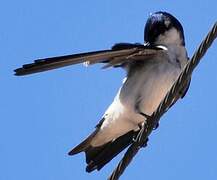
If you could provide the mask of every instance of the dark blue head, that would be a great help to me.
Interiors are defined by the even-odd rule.
[[[181,24],[175,17],[170,14],[166,12],[158,12],[151,14],[146,23],[145,29],[144,32],[144,38],[145,42],[147,42],[151,44],[160,44],[164,45],[171,44],[176,44],[185,45],[184,34],[184,32]]]

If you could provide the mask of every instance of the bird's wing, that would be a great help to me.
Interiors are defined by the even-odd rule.
[[[147,58],[153,57],[154,56],[159,54],[157,53],[161,53],[165,50],[163,49],[158,47],[154,47],[146,46],[140,44],[120,43],[113,46],[112,49],[108,50],[104,50],[77,54],[69,55],[54,57],[35,60],[33,63],[23,65],[22,67],[14,70],[16,75],[20,76],[35,73],[41,72],[66,66],[82,63],[89,65],[97,63],[108,63],[103,67],[117,66],[122,65],[122,64],[130,61],[139,60],[144,60]]]

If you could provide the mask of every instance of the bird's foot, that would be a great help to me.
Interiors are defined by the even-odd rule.
[[[141,148],[145,148],[147,145],[149,139],[147,138],[143,145],[141,145]],[[133,143],[137,142],[137,137],[135,137],[132,139]]]
[[[140,112],[141,115],[147,119],[151,118],[152,117],[142,112]],[[159,123],[158,121],[153,129],[154,130],[155,130],[159,127]],[[142,128],[140,126],[142,125],[139,125],[140,130]]]
[[[140,112],[138,113],[147,119],[151,117],[151,116],[148,115],[142,112]]]

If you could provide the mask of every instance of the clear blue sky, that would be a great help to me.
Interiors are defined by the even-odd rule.
[[[143,28],[149,13],[161,10],[170,12],[180,20],[185,30],[186,44],[190,57],[217,18],[217,4],[216,0],[204,1],[162,1],[98,0],[94,1],[76,0],[45,0],[30,1],[26,0],[13,1],[1,1],[0,14],[1,26],[0,30],[1,68],[0,72],[1,88],[0,114],[1,118],[0,133],[0,180],[70,180],[77,179],[81,180],[106,179],[122,156],[119,156],[99,172],[89,174],[85,172],[85,161],[83,153],[73,157],[66,156],[68,151],[92,131],[115,95],[124,77],[124,72],[120,69],[101,70],[99,65],[88,68],[78,65],[48,72],[24,77],[14,77],[12,71],[24,63],[28,63],[37,58],[61,55],[110,48],[115,42],[143,42]],[[125,180],[138,179],[153,180],[157,179],[168,180],[195,179],[199,180],[210,179],[216,179],[217,165],[217,94],[217,41],[216,41],[194,73],[189,91],[186,97],[175,105],[162,119],[159,130],[152,132],[147,149],[142,149],[121,178]]]

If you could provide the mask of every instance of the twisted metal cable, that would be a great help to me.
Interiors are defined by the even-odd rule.
[[[159,122],[161,116],[167,111],[174,100],[177,96],[183,86],[191,76],[193,71],[207,51],[217,36],[217,22],[215,22],[215,23],[211,30],[207,35],[205,39],[202,42],[197,50],[194,54],[190,61],[187,64],[182,72],[179,76],[178,78],[159,105],[157,109],[153,113],[150,117],[147,118],[147,119],[140,130],[135,141],[133,142],[124,155],[124,156],[108,179],[109,180],[118,180],[119,178],[123,173],[126,168],[130,163],[135,155],[136,155],[140,148],[146,146],[147,141],[148,137],[157,123]]]

